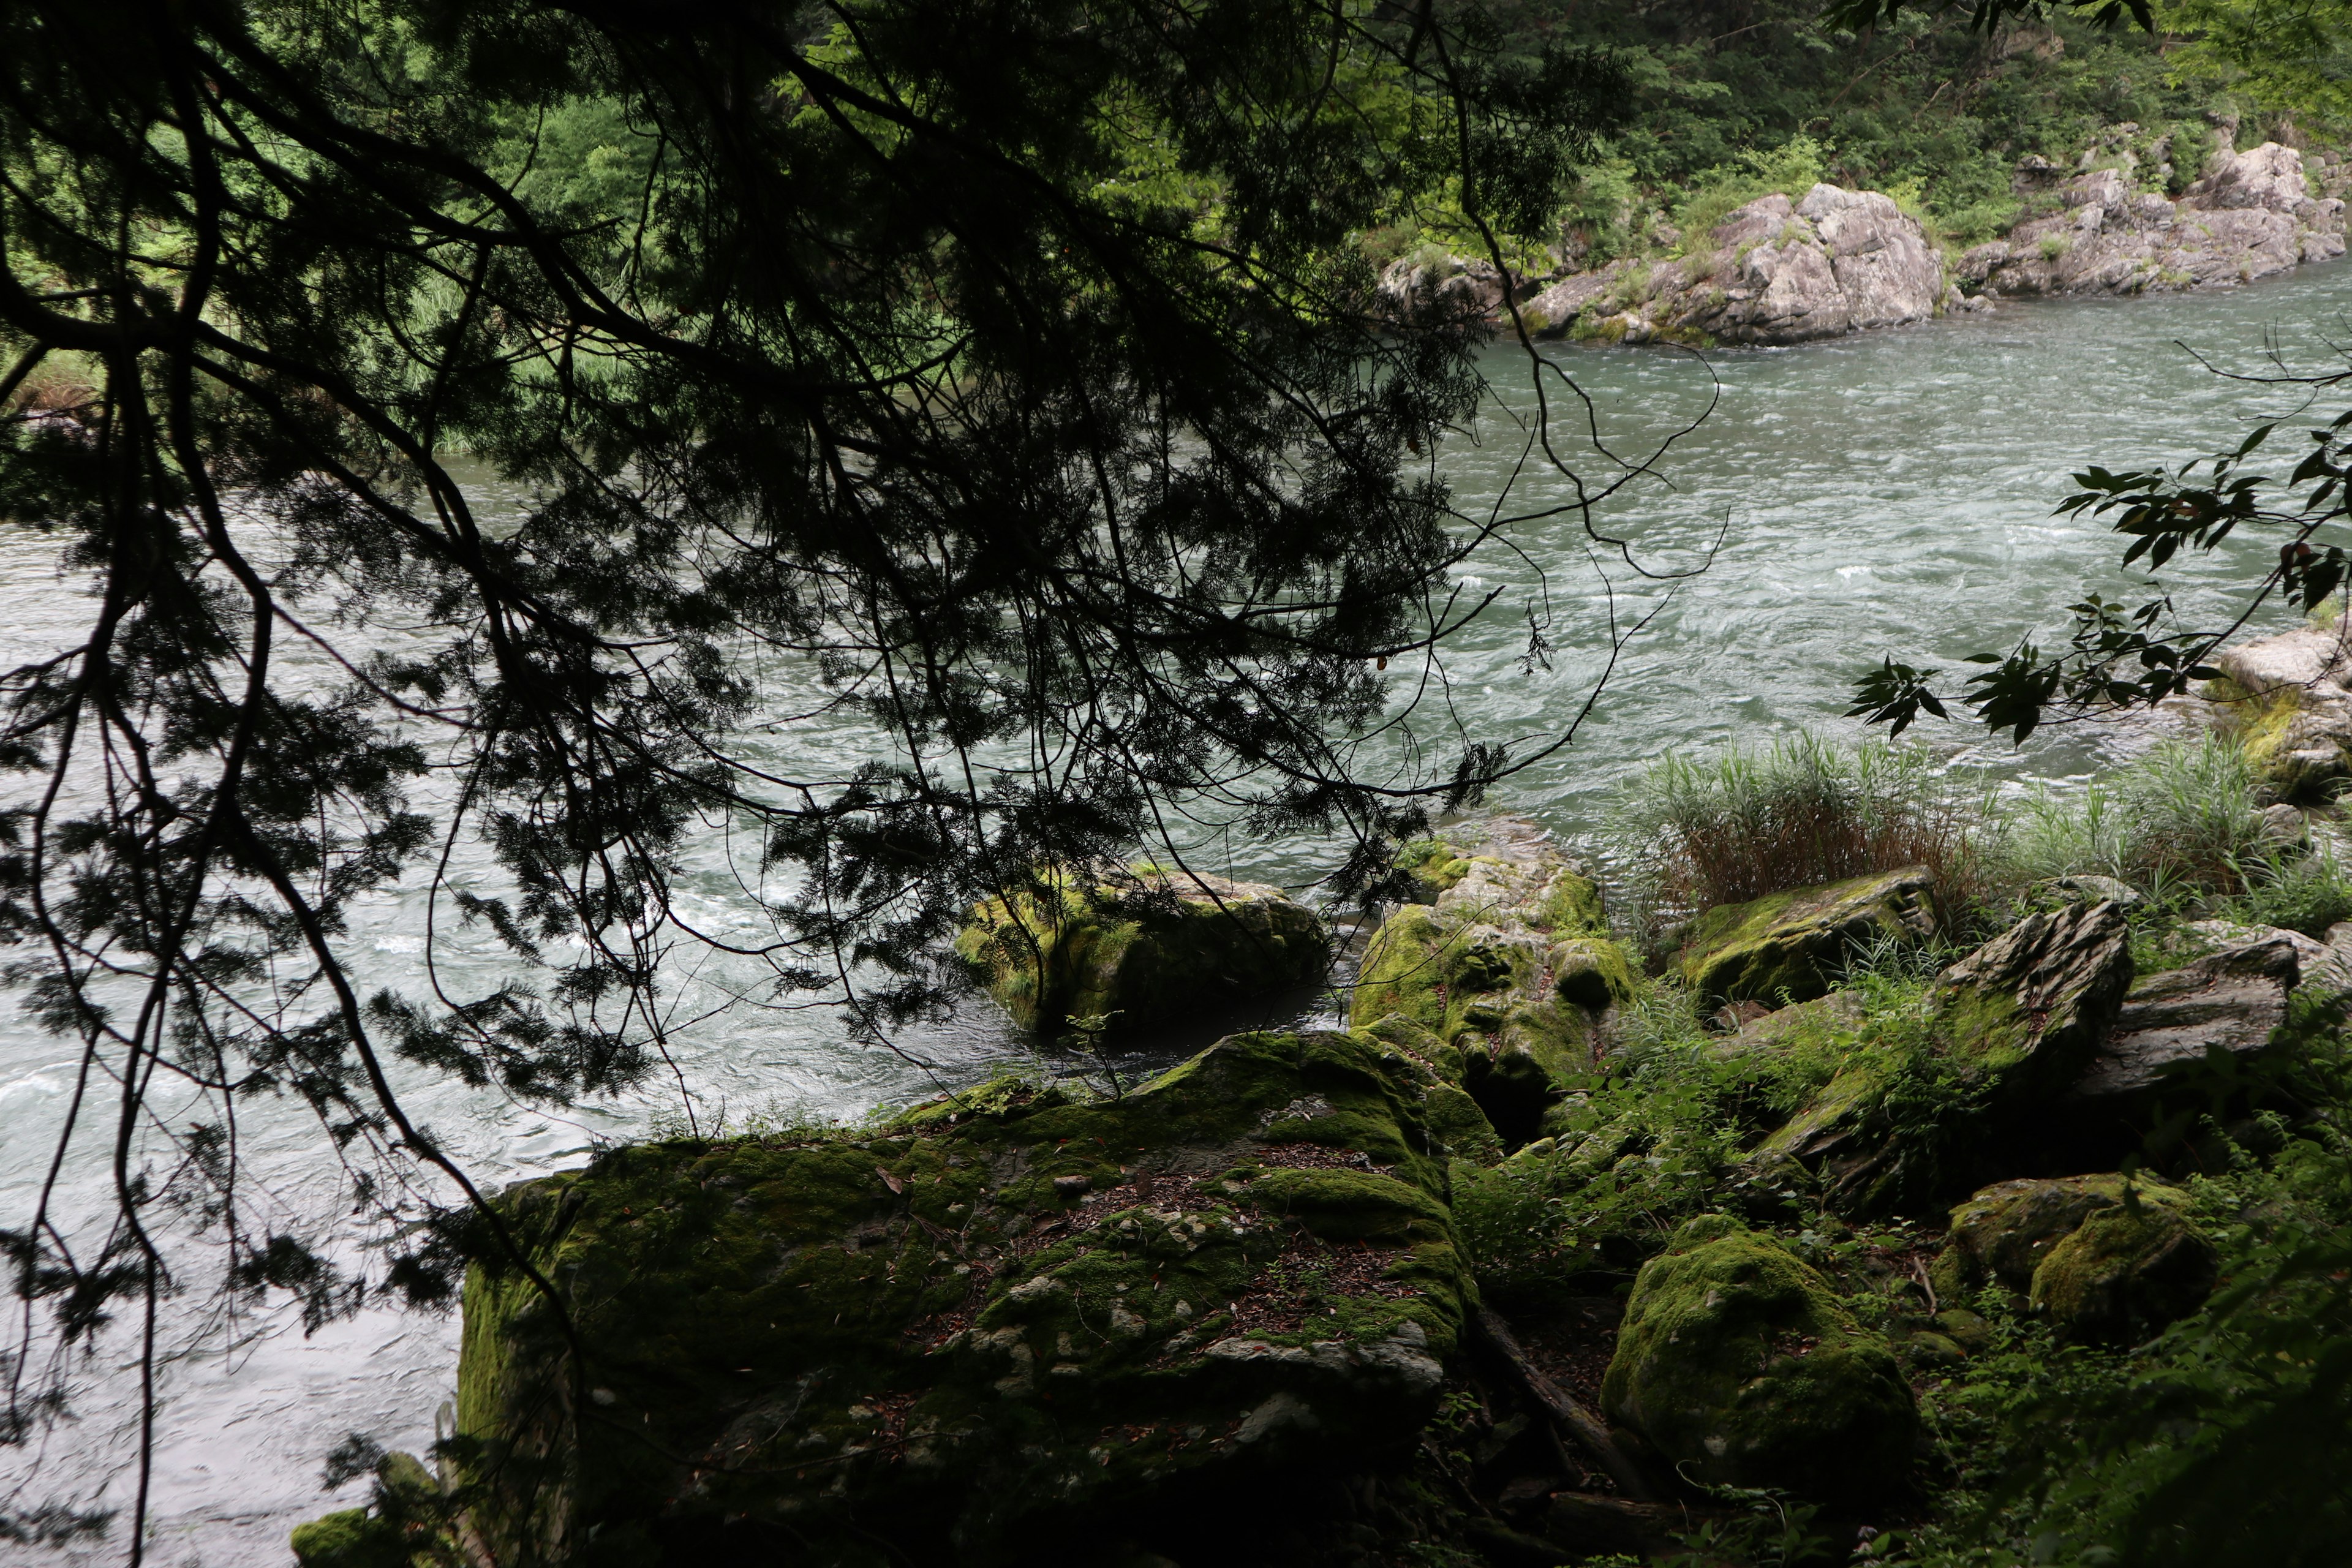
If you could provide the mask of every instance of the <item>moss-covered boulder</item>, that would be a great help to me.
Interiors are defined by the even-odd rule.
[[[1443,847],[1465,850],[1432,905],[1403,905],[1383,921],[1363,953],[1351,998],[1351,1018],[1360,1026],[1400,1016],[1425,1030],[1452,1054],[1442,1068],[1475,1099],[1507,1146],[1534,1138],[1546,1110],[1592,1066],[1603,1012],[1633,993],[1633,966],[1622,947],[1608,935],[1599,887],[1562,854],[1543,829],[1519,819],[1499,818],[1451,830],[1462,841]]]
[[[1158,1026],[1216,1005],[1261,996],[1322,979],[1328,961],[1328,935],[1317,915],[1271,887],[1141,867],[1101,876],[1052,878],[1043,890],[984,901],[958,938],[955,949],[1019,1025],[1051,1037],[1062,1033],[1073,1018],[1103,1018],[1109,1035]]]
[[[1640,1433],[1659,1453],[1692,1479],[1712,1484],[1782,1488],[1801,1497],[1841,1508],[1867,1508],[1900,1490],[1908,1479],[1917,1426],[1916,1406],[1895,1356],[1884,1341],[1862,1328],[1822,1276],[1769,1237],[1748,1232],[1725,1215],[1708,1215],[1685,1223],[1665,1252],[1643,1267],[1633,1288],[1601,1394],[1610,1418]]]
[[[1976,1071],[1998,1079],[2003,1098],[2012,1101],[2056,1095],[2080,1078],[2116,1018],[2134,975],[2126,920],[2120,906],[2105,900],[2035,912],[1943,972],[1937,984],[1937,1031]]]
[[[289,1542],[299,1568],[411,1568],[412,1551],[399,1528],[373,1516],[363,1507],[337,1511],[294,1528]]]
[[[1939,1295],[1954,1299],[1993,1283],[2023,1299],[2065,1338],[2126,1342],[2197,1309],[2216,1279],[2217,1253],[2188,1216],[2188,1195],[2173,1187],[2113,1174],[2011,1181],[1986,1187],[1954,1210],[1948,1241],[1930,1275]]]
[[[503,1213],[562,1298],[582,1354],[574,1361],[556,1314],[520,1276],[476,1272],[467,1279],[458,1419],[493,1496],[474,1516],[492,1549],[616,1563],[769,1552],[805,1563],[1035,1562],[1115,1515],[1126,1538],[1146,1537],[1154,1506],[1205,1507],[1410,1448],[1433,1405],[1472,1289],[1446,1214],[1444,1165],[1423,1118],[1436,1075],[1412,1054],[1364,1033],[1235,1036],[1121,1100],[1076,1104],[1061,1094],[1009,1089],[919,1108],[872,1134],[635,1146],[509,1193]]]
[[[1703,912],[1688,928],[1678,963],[1686,984],[1710,1006],[1748,999],[1776,1005],[1821,996],[1856,950],[1885,939],[1906,942],[1931,939],[1938,928],[1932,878],[1925,867],[1911,867],[1767,896],[1747,903],[1715,907]]]

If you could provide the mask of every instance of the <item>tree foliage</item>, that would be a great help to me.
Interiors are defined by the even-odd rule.
[[[1552,205],[1612,79],[1586,57],[1494,58],[1467,12],[1329,0],[706,0],[673,6],[429,0],[32,1],[0,12],[0,515],[56,531],[92,594],[86,636],[0,682],[0,922],[37,1018],[82,1048],[65,1146],[93,1140],[111,1164],[112,1217],[77,1231],[52,1186],[1,1237],[27,1303],[7,1436],[19,1439],[57,1409],[28,1368],[39,1333],[82,1344],[130,1301],[152,1341],[158,1295],[181,1286],[161,1226],[175,1211],[226,1242],[230,1292],[291,1292],[316,1322],[381,1289],[446,1302],[457,1268],[499,1242],[463,1169],[394,1091],[416,1069],[553,1104],[630,1084],[658,1058],[666,955],[700,944],[767,964],[777,991],[835,995],[868,1038],[942,1003],[941,941],[974,900],[1153,840],[1174,860],[1198,822],[1342,833],[1341,894],[1375,889],[1392,836],[1527,760],[1485,743],[1420,773],[1355,777],[1351,744],[1394,715],[1381,667],[1426,654],[1486,602],[1455,598],[1447,574],[1496,525],[1456,517],[1433,454],[1476,405],[1481,320],[1439,299],[1400,331],[1373,331],[1371,269],[1350,237],[1437,191],[1488,232]],[[363,1279],[240,1195],[236,1109],[289,1096],[314,1110],[362,1208],[415,1220]],[[435,939],[470,926],[509,950],[509,979],[470,991],[431,964],[413,989],[365,990],[347,952],[353,912],[397,883],[429,887]],[[721,830],[757,847],[739,871],[770,923],[756,938],[704,929],[674,894],[688,847]],[[877,741],[866,763],[793,769],[742,743],[786,692],[802,724],[845,724]],[[516,515],[488,512],[458,454],[525,496]]]

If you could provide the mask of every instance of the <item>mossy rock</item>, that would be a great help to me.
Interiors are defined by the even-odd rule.
[[[2100,900],[2033,913],[1942,973],[1936,990],[1937,1032],[1974,1071],[1998,1082],[2001,1098],[2013,1104],[2056,1095],[2079,1079],[2118,1015],[2134,976],[2127,922],[2119,905]]]
[[[399,1527],[373,1516],[365,1507],[337,1511],[294,1528],[289,1542],[299,1568],[411,1568],[412,1553]]]
[[[1470,857],[1456,846],[1437,837],[1409,842],[1400,848],[1394,864],[1412,878],[1420,903],[1434,903],[1438,898],[1461,881],[1470,869]]]
[[[1423,1111],[1430,1135],[1452,1155],[1483,1167],[1498,1163],[1504,1155],[1503,1144],[1486,1113],[1471,1095],[1450,1082],[1433,1085],[1423,1094]]]
[[[1881,940],[1923,941],[1933,937],[1938,926],[1932,879],[1925,868],[1912,867],[1769,895],[1746,903],[1712,907],[1691,922],[1679,963],[1685,983],[1710,1006],[1748,999],[1778,1006],[1822,995],[1856,950]]]
[[[1986,1187],[1954,1210],[1948,1242],[1930,1276],[1940,1296],[1952,1298],[1996,1283],[2047,1316],[2063,1338],[2124,1343],[2195,1310],[2210,1293],[2216,1277],[2217,1253],[2187,1215],[2188,1195],[2176,1188],[2109,1173],[2067,1178],[2015,1180]]]
[[[1326,1465],[1375,1464],[1411,1447],[1431,1411],[1474,1290],[1444,1205],[1448,1174],[1423,1116],[1442,1081],[1418,1057],[1369,1033],[1237,1035],[1121,1099],[1087,1103],[1003,1093],[919,1108],[868,1134],[656,1144],[614,1151],[582,1172],[522,1184],[500,1202],[543,1276],[558,1282],[583,1347],[590,1420],[572,1419],[562,1335],[526,1281],[478,1269],[467,1278],[458,1426],[482,1444],[493,1496],[474,1515],[489,1542],[561,1558],[591,1538],[611,1558],[791,1549],[793,1562],[1024,1562],[1169,1495],[1203,1505]]]
[[[1062,879],[1044,892],[983,901],[956,941],[956,950],[1019,1025],[1047,1036],[1059,1035],[1072,1018],[1104,1017],[1112,1035],[1158,1026],[1210,1005],[1241,1001],[1313,983],[1326,973],[1329,952],[1327,933],[1314,913],[1269,887],[1204,877],[1179,881],[1146,866],[1118,880]]]
[[[1360,1026],[1400,1015],[1448,1044],[1466,1027],[1471,1010],[1509,993],[1536,994],[1542,959],[1532,941],[1511,942],[1495,929],[1460,921],[1426,906],[1402,907],[1381,922],[1363,954],[1350,1001],[1350,1020]]]
[[[2325,698],[2294,683],[2281,684],[2256,694],[2226,679],[2207,683],[2202,694],[2214,704],[2221,731],[2233,737],[2243,751],[2263,796],[2281,801],[2308,801],[2322,798],[2352,771],[2352,717],[2339,695]]]
[[[1546,956],[1556,994],[1565,1002],[1589,1009],[1599,1009],[1631,1000],[1636,988],[1632,961],[1622,945],[1603,936],[1573,937],[1554,946]]]
[[[1666,1252],[1643,1266],[1635,1282],[1601,1394],[1609,1417],[1639,1432],[1662,1457],[1692,1479],[1707,1484],[1779,1488],[1832,1507],[1861,1509],[1885,1502],[1907,1484],[1917,1424],[1916,1407],[1895,1357],[1884,1341],[1860,1327],[1822,1276],[1769,1236],[1749,1232],[1726,1215],[1708,1215],[1685,1223]]]

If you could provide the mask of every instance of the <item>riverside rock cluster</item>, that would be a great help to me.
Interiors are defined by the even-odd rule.
[[[1617,1262],[1631,1284],[1615,1297],[1512,1295],[1482,1278],[1457,1204],[1476,1183],[1546,1162],[1598,1172],[1645,1159],[1631,1132],[1580,1113],[1618,1042],[1638,966],[1607,925],[1598,885],[1534,824],[1497,818],[1407,848],[1422,900],[1392,909],[1364,951],[1346,1027],[1234,1034],[1140,1087],[1088,1094],[1007,1079],[856,1128],[636,1145],[508,1191],[499,1206],[538,1275],[477,1267],[467,1282],[457,1441],[437,1481],[395,1456],[402,1490],[297,1532],[311,1568],[402,1561],[400,1497],[440,1486],[457,1518],[436,1525],[474,1562],[1172,1564],[1386,1563],[1415,1541],[1497,1565],[1662,1552],[1721,1510],[1711,1487],[1772,1488],[1859,1529],[1916,1506],[1920,1384],[1985,1342],[1973,1293],[2003,1292],[2063,1340],[2130,1344],[2203,1301],[2218,1257],[2179,1190],[2116,1163],[2160,1126],[2181,1064],[2283,1049],[2290,994],[2308,978],[2340,986],[2347,952],[2284,932],[2216,927],[2195,962],[2137,978],[2120,888],[2078,887],[1944,969],[1897,1039],[1835,984],[1838,948],[1933,940],[1944,916],[1925,870],[1907,868],[1704,913],[1665,960],[1719,1017],[1712,1052],[1728,1064],[1826,1041],[1843,1066],[1805,1102],[1767,1120],[1709,1211]],[[1243,984],[1234,952],[1266,949],[1255,983],[1273,989],[1297,971],[1277,892],[1219,887],[1094,927],[1075,984],[1027,970],[998,941],[1009,907],[978,909],[965,952],[1003,995],[1124,998],[1110,972],[1150,974],[1156,996]],[[1885,1259],[1871,1300],[1756,1219],[1798,1182],[1848,1215],[1946,1215],[1940,1250]],[[1965,1136],[1923,1146],[1897,1091],[1925,1051],[1968,1104]]]
[[[1990,308],[2003,296],[2135,293],[2235,285],[2345,254],[2345,202],[2315,190],[2300,151],[2270,142],[2241,153],[2225,124],[2200,177],[2175,200],[2139,185],[2127,149],[2114,153],[2115,164],[2070,173],[2036,156],[2021,162],[2015,182],[2030,215],[2003,237],[1952,256],[1888,195],[1817,184],[1797,200],[1775,192],[1736,209],[1704,235],[1680,237],[1684,253],[1671,259],[1626,259],[1544,282],[1517,283],[1518,314],[1533,335],[1638,343],[1783,345]],[[1488,260],[1454,257],[1440,262],[1400,260],[1381,277],[1380,309],[1393,320],[1482,318],[1507,329],[1506,279]]]

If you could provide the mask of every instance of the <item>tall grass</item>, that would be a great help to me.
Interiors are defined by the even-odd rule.
[[[1646,772],[1620,812],[1620,833],[1646,875],[1637,879],[1636,900],[1662,918],[1876,871],[1919,864],[1930,870],[1948,908],[1972,905],[1985,897],[1992,867],[1984,842],[2000,823],[1987,785],[1947,770],[1923,750],[1873,742],[1849,749],[1802,734],[1759,750],[1736,749],[1705,763],[1671,756]]]
[[[2228,736],[2210,736],[2163,742],[2106,780],[2094,782],[2078,794],[2062,795],[2044,789],[2027,795],[2008,844],[2011,866],[2023,881],[2088,873],[2115,877],[2160,897],[2174,891],[2228,892],[2245,885],[2248,869],[2273,849],[2256,795],[2256,771],[2242,747]]]

